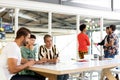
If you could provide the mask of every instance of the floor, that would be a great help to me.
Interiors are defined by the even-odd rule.
[[[80,76],[81,73],[77,73],[69,74],[69,79],[67,80],[100,80],[100,71],[90,71],[92,72],[89,71],[84,73],[83,72],[84,76],[83,78],[81,74]],[[115,76],[117,74],[112,74]],[[48,78],[45,79],[48,80]],[[91,73],[93,74],[90,74]],[[119,75],[120,77],[120,74]],[[82,77],[82,78],[81,79],[81,77]]]
[[[80,74],[78,73],[74,74],[70,74],[70,79],[67,80],[99,80],[98,75],[99,75],[98,72],[93,72],[91,75],[90,72],[86,72],[84,75],[84,77],[80,76]]]

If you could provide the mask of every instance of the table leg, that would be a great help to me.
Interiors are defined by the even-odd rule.
[[[110,80],[116,80],[116,79],[112,74],[110,70],[112,68],[106,68],[102,70],[101,75],[101,79],[99,80],[103,80],[105,76]]]
[[[50,75],[52,76],[48,76],[48,80],[57,80],[57,76],[55,75]]]
[[[104,71],[103,69],[101,72],[101,75],[100,80],[103,80],[105,76]]]

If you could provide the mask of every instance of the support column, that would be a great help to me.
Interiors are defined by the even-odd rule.
[[[79,59],[78,50],[78,45],[77,36],[79,32],[80,32],[79,28],[80,24],[80,15],[76,15],[76,30],[77,28],[76,33],[77,34],[76,37],[76,45],[77,49],[76,47],[76,54],[77,52],[76,58]]]
[[[49,12],[48,15],[48,34],[50,34],[51,36],[52,32],[52,12]]]
[[[80,23],[80,15],[76,15],[76,22],[77,34],[81,31],[79,29]]]
[[[14,29],[15,27],[14,31],[15,29],[15,36],[18,29],[18,18],[19,12],[19,8],[15,8],[15,22],[14,20],[15,24],[14,22],[15,26]]]
[[[101,16],[100,21],[100,38],[102,41],[103,37],[103,18]],[[103,53],[103,47],[100,47],[101,52],[100,54],[102,57]]]

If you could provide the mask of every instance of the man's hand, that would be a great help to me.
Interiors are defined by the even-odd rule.
[[[39,64],[46,63],[48,59],[46,58],[42,58],[41,60],[37,61],[36,60],[36,64]]]
[[[35,48],[33,47],[35,46],[31,45],[29,47],[31,51]]]
[[[99,45],[97,44],[99,43],[94,43],[95,46]]]
[[[31,60],[26,63],[28,66],[29,67],[35,64],[35,61],[33,60]]]
[[[58,59],[54,58],[56,59],[49,59],[48,62],[51,63],[56,64],[58,61]]]

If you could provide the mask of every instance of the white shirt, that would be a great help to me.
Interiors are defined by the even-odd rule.
[[[8,80],[12,79],[10,78],[15,74],[11,74],[8,70],[8,66],[7,61],[8,58],[14,58],[18,60],[17,63],[17,65],[20,65],[21,61],[21,54],[19,46],[15,43],[17,42],[11,42],[9,43],[4,47],[0,56],[0,67],[2,67],[4,72],[7,79]],[[12,63],[11,62],[11,64],[12,64]]]

